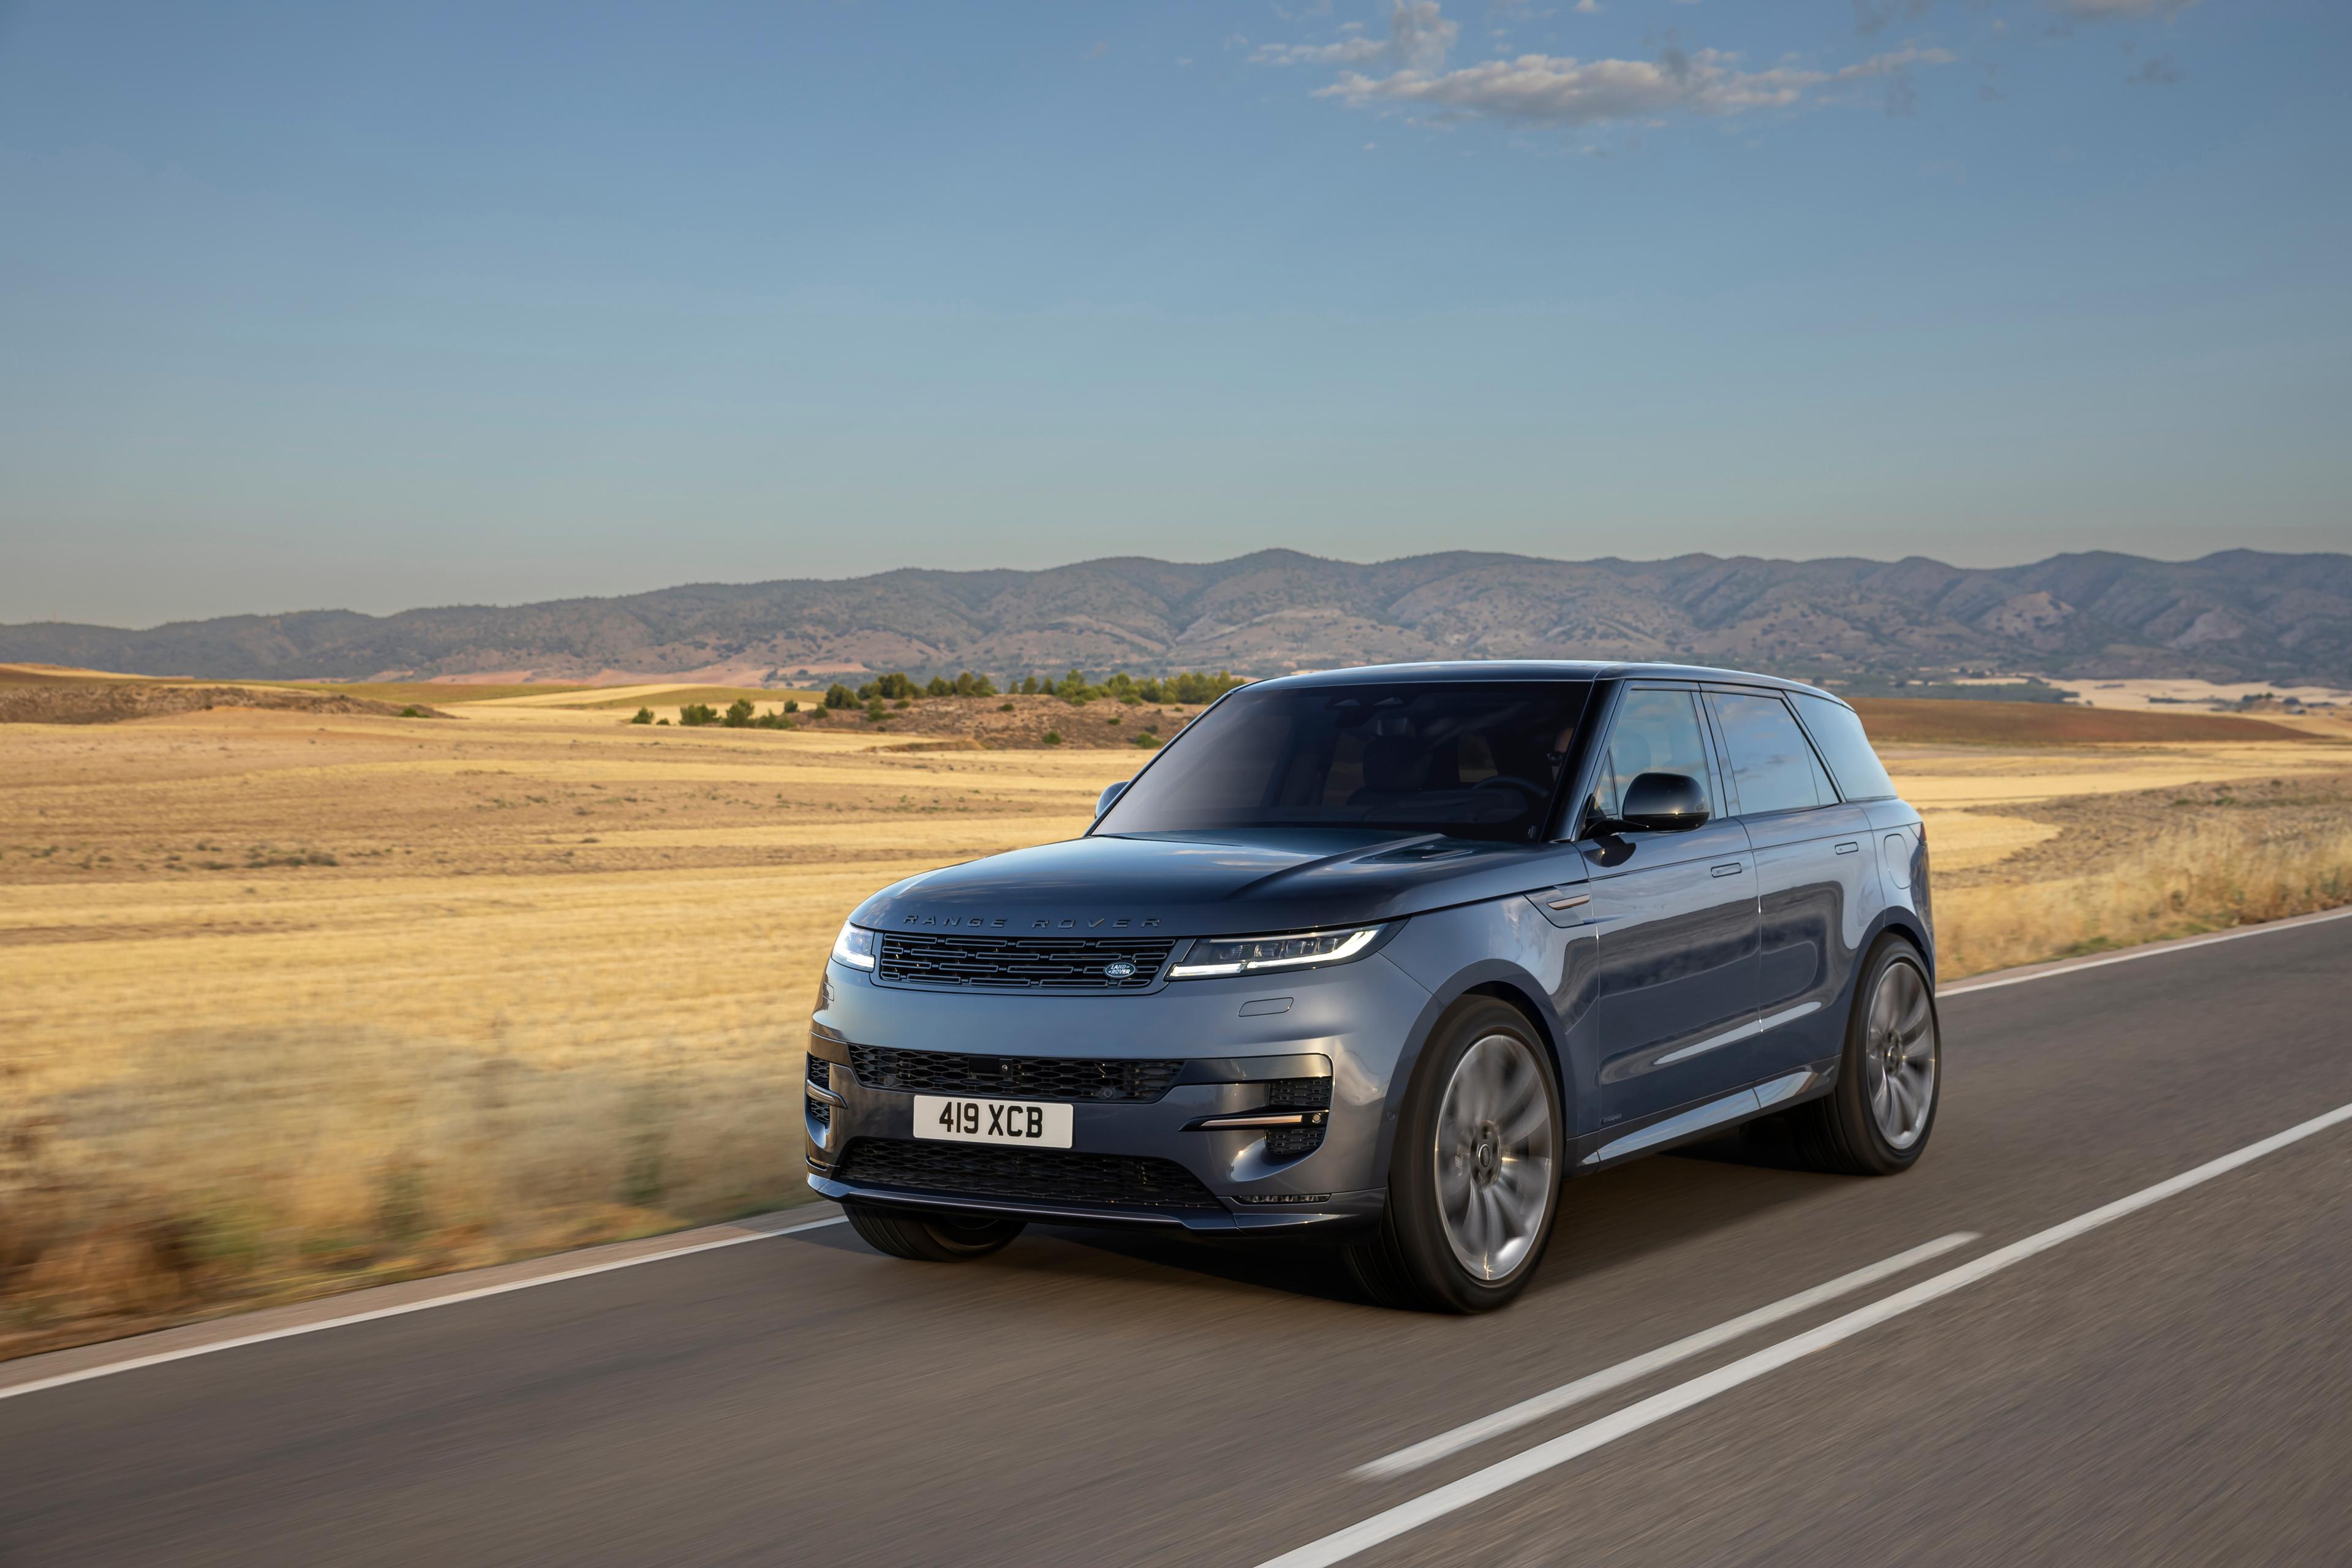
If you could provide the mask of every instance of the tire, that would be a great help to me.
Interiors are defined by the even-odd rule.
[[[1886,1175],[1910,1169],[1925,1150],[1941,1104],[1940,1032],[1931,984],[1918,952],[1905,939],[1888,933],[1872,949],[1857,984],[1837,1080],[1830,1094],[1785,1113],[1800,1160],[1815,1170],[1845,1174]]]
[[[1475,995],[1459,1002],[1440,1019],[1417,1065],[1401,1107],[1383,1216],[1376,1235],[1347,1248],[1354,1278],[1376,1303],[1399,1309],[1465,1313],[1497,1310],[1517,1297],[1536,1272],[1557,1220],[1563,1168],[1563,1100],[1552,1058],[1522,1013],[1496,999]]]
[[[1019,1235],[1025,1226],[1025,1221],[989,1217],[968,1218],[944,1214],[890,1211],[848,1203],[843,1207],[855,1231],[872,1247],[887,1256],[914,1261],[951,1262],[976,1259],[1000,1251]]]

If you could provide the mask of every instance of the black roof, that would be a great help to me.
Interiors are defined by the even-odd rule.
[[[1584,681],[1646,678],[1741,684],[1809,694],[1843,702],[1833,694],[1806,684],[1759,673],[1665,663],[1572,660],[1457,660],[1360,667],[1308,672],[1276,678],[1265,684],[1307,686],[1374,680],[1400,682],[1483,680],[1543,680]]]

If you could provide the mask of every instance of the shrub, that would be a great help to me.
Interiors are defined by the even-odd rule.
[[[857,706],[858,699],[846,685],[837,682],[829,687],[824,700],[824,706],[828,709],[844,709]]]
[[[935,698],[956,695],[955,685],[943,677],[934,676],[927,684],[924,689],[925,695]]]
[[[748,698],[739,698],[729,706],[722,721],[724,727],[740,729],[751,726],[754,713],[754,705]]]
[[[782,711],[786,714],[797,713],[800,710],[800,705],[796,700],[789,699],[784,702]]]
[[[1040,687],[1037,679],[1033,674],[1023,680],[1019,689],[1021,695],[1034,695],[1039,692]]]
[[[821,704],[808,710],[807,716],[812,721],[828,720],[833,710],[830,705]]]
[[[628,722],[637,725],[652,725],[655,721],[655,716],[651,708],[641,706]]]
[[[1000,705],[998,710],[1002,712],[1011,712],[1015,710],[1015,704],[1009,700]]]
[[[954,680],[952,689],[955,695],[984,698],[997,694],[997,689],[992,679],[986,676],[967,670],[961,673]]]
[[[719,721],[719,715],[716,710],[707,704],[695,703],[682,706],[679,715],[679,724],[688,727],[698,727],[709,725]]]
[[[858,688],[856,696],[859,699],[870,702],[877,699],[890,700],[911,699],[920,694],[919,689],[905,672],[893,672],[878,677],[875,680]]]
[[[1043,743],[1048,746],[1057,746],[1063,743],[1063,738],[1058,731],[1049,730],[1043,737]]]
[[[1074,706],[1082,705],[1101,694],[1086,681],[1082,674],[1074,667],[1053,689],[1055,694]]]
[[[661,727],[668,727],[671,721],[666,718],[656,720],[656,724]]]
[[[1133,739],[1133,744],[1140,748],[1149,749],[1156,749],[1163,743],[1160,737],[1149,731],[1145,731],[1138,733]]]
[[[398,716],[405,718],[426,718],[431,716],[425,709],[418,705],[411,704],[401,709]]]
[[[781,710],[774,710],[761,715],[751,721],[753,727],[772,730],[790,730],[797,727],[795,721],[786,717]]]

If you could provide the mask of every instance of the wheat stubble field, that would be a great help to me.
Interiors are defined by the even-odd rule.
[[[439,703],[448,719],[217,709],[108,725],[0,724],[0,1356],[165,1321],[779,1206],[799,1199],[801,1035],[824,953],[843,914],[867,891],[911,871],[1082,831],[1098,788],[1140,763],[1133,749],[898,750],[921,742],[851,728],[772,731],[633,727],[615,710],[524,701]],[[1900,784],[1928,815],[1948,974],[2352,900],[2352,750],[2322,721],[2308,740],[2000,747],[1909,742],[1885,748]]]

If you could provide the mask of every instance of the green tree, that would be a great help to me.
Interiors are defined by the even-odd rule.
[[[1081,673],[1073,667],[1053,690],[1055,694],[1072,705],[1081,705],[1091,700],[1099,694],[1097,689],[1087,684]]]
[[[655,721],[655,716],[651,708],[641,706],[628,722],[638,725],[652,725]]]
[[[925,695],[934,698],[952,696],[956,694],[955,684],[943,677],[935,675],[927,684],[924,689]]]
[[[684,705],[680,710],[679,723],[687,727],[698,727],[709,725],[719,721],[719,715],[716,710],[708,704],[696,703]]]
[[[845,684],[835,682],[830,686],[824,700],[824,706],[828,709],[845,709],[856,706],[859,700]]]
[[[967,670],[959,674],[952,686],[956,695],[984,698],[997,695],[997,689],[993,681],[986,676]]]
[[[1043,743],[1048,746],[1057,746],[1063,743],[1063,738],[1057,731],[1048,730],[1043,737]]]
[[[753,703],[747,698],[738,698],[726,710],[722,722],[725,728],[750,728],[755,711]]]
[[[788,699],[783,705],[782,712],[786,714],[793,714],[800,711],[800,705],[795,699]]]
[[[1025,678],[1021,683],[1019,689],[1022,695],[1036,695],[1041,688],[1034,674]]]

